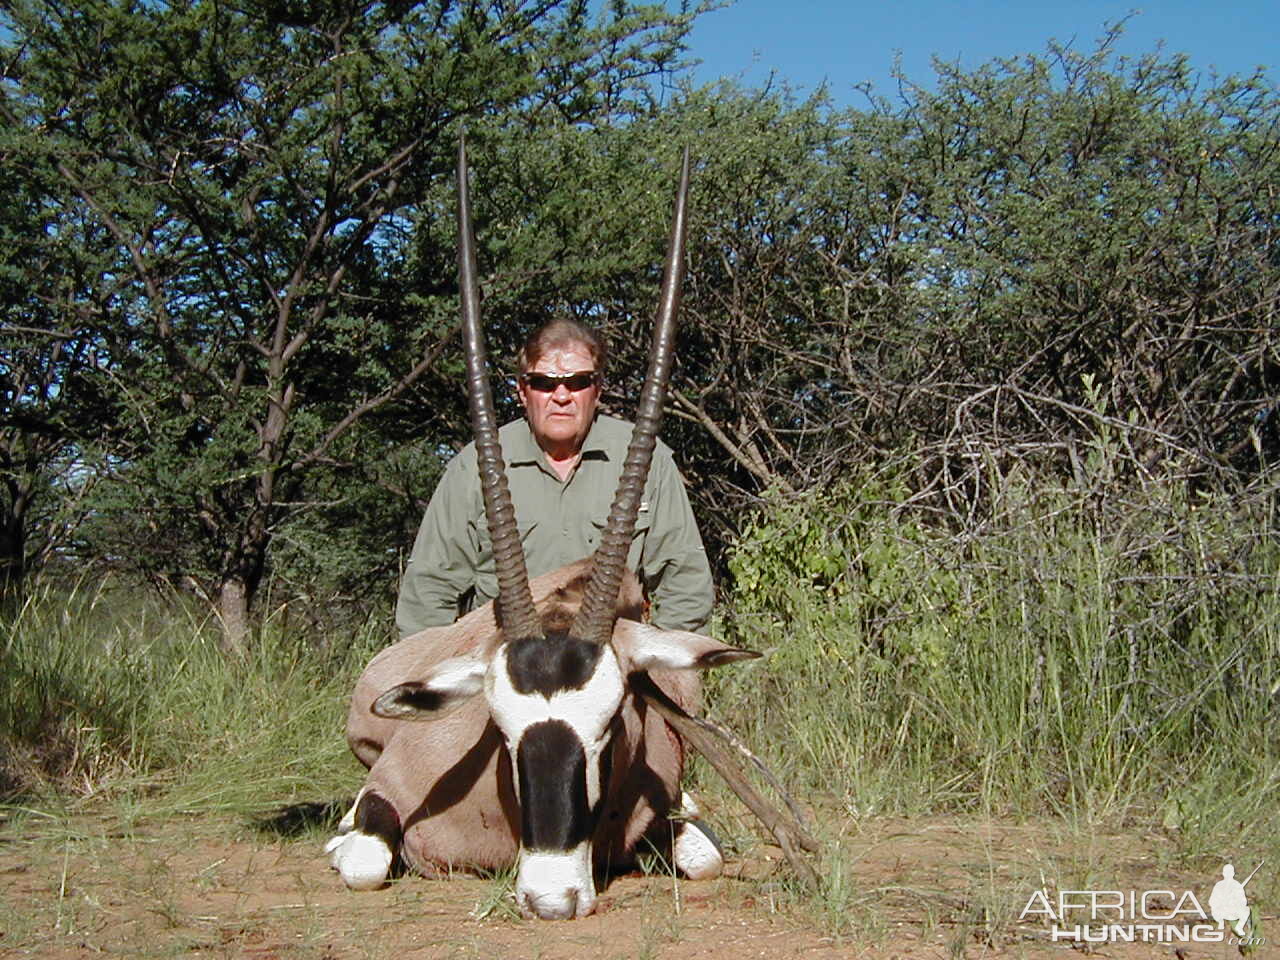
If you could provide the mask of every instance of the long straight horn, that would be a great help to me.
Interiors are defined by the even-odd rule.
[[[505,473],[488,374],[487,360],[480,315],[474,236],[471,221],[467,176],[466,146],[464,137],[459,144],[457,171],[457,208],[459,243],[458,263],[463,333],[467,366],[469,399],[482,494],[493,551],[498,584],[497,608],[499,625],[505,638],[510,640],[542,634],[542,630],[532,597],[523,549]]]
[[[650,347],[648,372],[640,398],[636,421],[607,523],[594,556],[593,573],[572,628],[575,637],[603,644],[611,637],[617,597],[634,532],[637,514],[658,434],[667,386],[674,359],[674,348],[685,263],[686,213],[690,166],[689,149],[685,148],[668,247],[662,289]]]

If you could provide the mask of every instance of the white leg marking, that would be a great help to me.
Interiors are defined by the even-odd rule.
[[[696,818],[701,815],[700,809],[690,794],[686,791],[682,790],[681,794],[680,813],[687,819],[691,819]]]
[[[332,867],[339,872],[345,884],[352,890],[370,890],[379,888],[386,883],[393,858],[393,852],[381,838],[356,831],[333,837],[326,845]]]
[[[676,866],[688,879],[695,880],[712,879],[721,875],[724,865],[723,853],[709,828],[699,821],[691,820],[677,825],[677,832],[673,848],[673,858]]]
[[[338,825],[338,834],[344,834],[354,830],[354,823],[357,809],[361,800],[368,789],[368,784],[361,787],[351,806],[341,819]]]

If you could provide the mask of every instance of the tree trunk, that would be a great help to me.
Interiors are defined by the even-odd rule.
[[[10,507],[0,510],[0,604],[16,603],[21,599],[27,571],[26,508],[29,498],[27,491],[10,484]]]
[[[249,612],[252,595],[249,585],[239,578],[233,577],[222,580],[216,598],[216,609],[222,631],[220,648],[224,654],[242,659],[247,655],[250,631],[250,621]]]

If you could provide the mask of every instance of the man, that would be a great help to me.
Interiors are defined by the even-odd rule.
[[[502,427],[499,436],[530,578],[590,555],[595,550],[615,492],[631,433],[631,424],[597,413],[607,352],[598,334],[577,322],[561,320],[544,325],[529,337],[520,353],[517,390],[526,417]],[[492,600],[498,591],[478,477],[475,448],[472,443],[449,463],[427,508],[401,585],[396,621],[402,636],[453,622],[459,614]],[[648,477],[627,565],[637,573],[652,604],[651,621],[663,629],[704,630],[711,612],[713,593],[710,571],[681,477],[668,448],[659,442]]]

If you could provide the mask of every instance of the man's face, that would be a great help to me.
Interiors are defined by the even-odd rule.
[[[541,389],[536,376],[530,381],[523,376],[518,383],[518,393],[536,440],[545,451],[559,459],[566,459],[579,452],[593,421],[601,390],[598,377],[591,383],[579,389],[570,389],[577,384],[559,383],[552,390]],[[553,377],[596,372],[590,353],[584,346],[571,345],[564,348],[549,350],[540,357],[526,374],[549,375]]]

